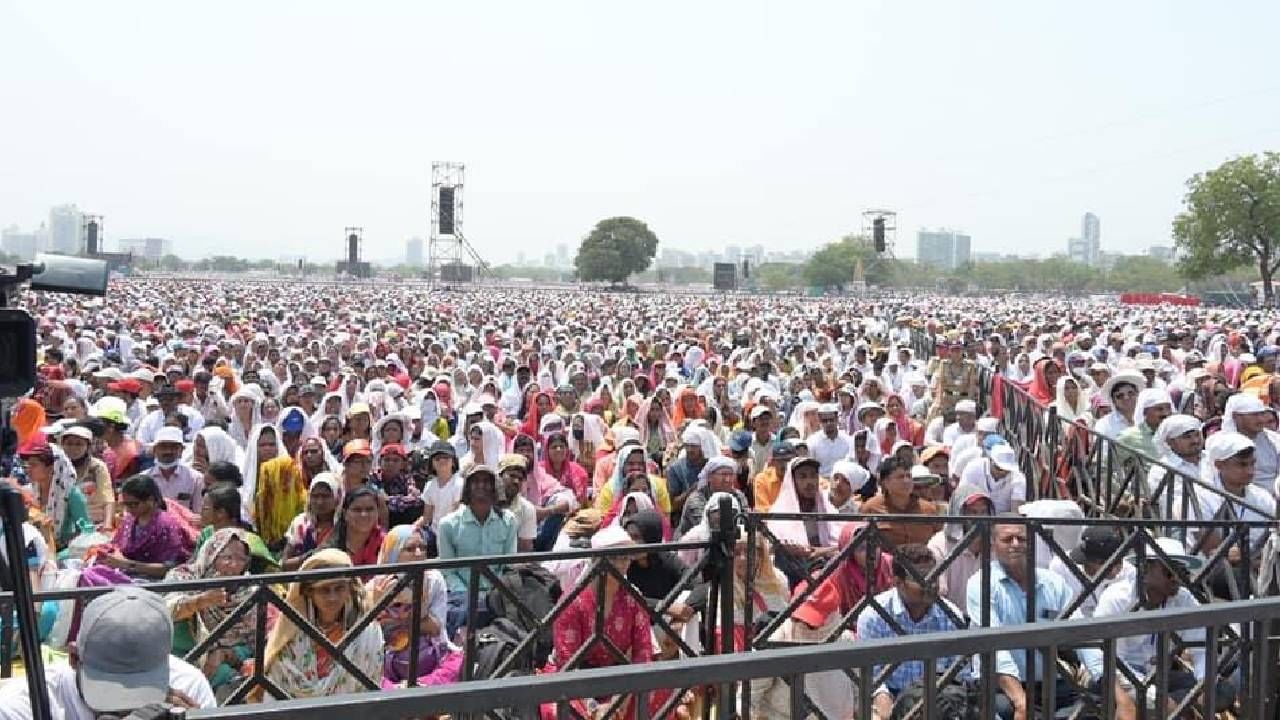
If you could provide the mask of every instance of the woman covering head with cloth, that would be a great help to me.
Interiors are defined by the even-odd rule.
[[[335,526],[338,501],[341,491],[341,481],[335,473],[324,472],[312,479],[309,488],[306,510],[294,518],[286,534],[286,545],[282,555],[282,567],[286,570],[294,570],[311,554],[317,549],[325,546]]]
[[[420,685],[442,684],[455,681],[461,668],[462,656],[454,651],[446,638],[447,600],[447,584],[440,571],[432,569],[424,572],[420,624],[420,635],[416,651],[418,655],[417,671]],[[386,651],[383,669],[383,687],[403,687],[408,678],[410,658],[414,651],[410,646],[412,615],[412,585],[407,585],[379,617],[386,643]],[[378,565],[419,562],[428,559],[427,542],[419,528],[411,525],[399,525],[392,528],[383,540],[378,559]],[[376,603],[394,588],[399,577],[393,574],[374,577],[368,585],[371,603]]]
[[[176,567],[165,576],[165,582],[176,582],[224,577],[233,577],[252,573],[253,555],[247,531],[237,528],[225,528],[215,532],[200,549],[191,563]],[[246,613],[224,632],[198,662],[217,695],[225,699],[245,674],[244,663],[253,656],[255,631],[253,613]],[[175,624],[193,619],[195,626],[194,641],[201,642],[255,592],[255,587],[246,585],[231,591],[219,588],[196,592],[170,594],[164,598]]]
[[[264,656],[264,674],[291,698],[324,697],[371,690],[285,616],[281,616],[268,636]],[[290,583],[286,600],[290,607],[320,630],[336,646],[369,607],[365,590],[358,579],[351,577],[337,577],[320,580]],[[343,654],[352,664],[376,684],[381,677],[384,660],[384,640],[381,625],[372,621],[347,646]],[[301,571],[352,567],[351,557],[338,549],[325,549],[314,554],[301,565]]]
[[[256,425],[250,434],[241,470],[244,483],[241,489],[242,501],[245,516],[256,522],[255,512],[257,511],[259,474],[264,465],[286,453],[279,431],[274,426],[263,424]]]
[[[779,520],[767,520],[766,525],[775,540],[776,563],[794,584],[806,576],[805,569],[809,564],[834,553],[837,539],[845,523],[825,520]],[[778,496],[770,509],[773,514],[807,513],[836,514],[825,494],[821,492],[818,474],[819,463],[813,458],[796,457],[787,464]]]
[[[1068,422],[1078,422],[1087,425],[1091,425],[1093,421],[1090,413],[1088,393],[1083,391],[1079,382],[1075,377],[1064,375],[1058,378],[1053,406],[1057,412],[1057,416],[1060,420]]]
[[[648,464],[643,446],[628,443],[618,451],[611,480],[602,487],[596,499],[596,508],[602,512],[607,512],[614,507],[616,500],[633,491],[633,487],[645,480],[642,490],[650,495],[659,511],[669,516],[671,512],[671,505],[664,478],[648,474]]]
[[[34,495],[35,505],[43,512],[44,521],[39,527],[50,547],[65,548],[83,526],[91,525],[88,505],[78,485],[76,471],[71,461],[59,446],[49,444],[41,433],[30,437],[25,445],[19,446],[18,455],[22,461]]]
[[[115,494],[109,471],[105,463],[92,455],[93,433],[87,426],[77,424],[66,429],[59,438],[59,444],[74,468],[76,473],[78,485],[87,502],[90,520],[102,530],[109,531],[115,527],[116,501]]]

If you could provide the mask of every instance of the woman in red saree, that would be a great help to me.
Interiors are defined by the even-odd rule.
[[[544,440],[542,459],[542,470],[564,487],[572,490],[579,504],[583,506],[589,504],[594,489],[587,471],[572,456],[567,438],[563,433],[553,433]]]

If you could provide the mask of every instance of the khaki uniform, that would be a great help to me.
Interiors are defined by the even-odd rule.
[[[956,363],[948,358],[940,361],[934,377],[933,403],[929,417],[933,418],[953,409],[957,402],[964,399],[978,400],[978,367],[973,361],[965,360]]]

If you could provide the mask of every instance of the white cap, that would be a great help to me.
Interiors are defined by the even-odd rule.
[[[173,427],[162,427],[156,434],[155,439],[153,444],[172,443],[174,444],[185,445],[185,443],[182,432],[179,428]]]
[[[90,442],[93,440],[93,435],[91,430],[87,427],[80,425],[75,425],[65,429],[61,434],[61,438],[72,437],[78,437]]]
[[[976,413],[977,409],[976,402],[972,400],[967,399],[959,401],[955,405],[955,412],[960,413]]]
[[[995,433],[999,432],[999,419],[994,417],[984,417],[979,419],[978,419],[975,425],[977,431],[988,433]]]
[[[1003,470],[1011,472],[1019,469],[1017,458],[1016,454],[1012,447],[1007,444],[997,444],[991,449],[990,454],[992,462],[998,467]]]
[[[130,377],[139,381],[139,382],[154,383],[155,377],[155,373],[144,368],[136,370],[127,376]]]
[[[913,482],[917,484],[937,484],[941,482],[942,478],[938,475],[932,472],[926,467],[922,465],[913,465],[910,472]]]
[[[767,413],[772,413],[771,409],[767,406],[762,404],[757,405],[751,410],[749,418],[753,420]]]
[[[120,368],[112,366],[113,367],[108,367],[93,373],[93,377],[97,379],[116,381],[124,378],[124,374]]]

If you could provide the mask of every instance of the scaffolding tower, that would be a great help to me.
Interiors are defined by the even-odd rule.
[[[431,230],[429,240],[427,278],[432,287],[458,285],[489,275],[489,267],[465,238],[463,230],[463,194],[465,183],[465,164],[458,162],[434,161],[432,165],[431,210]]]

